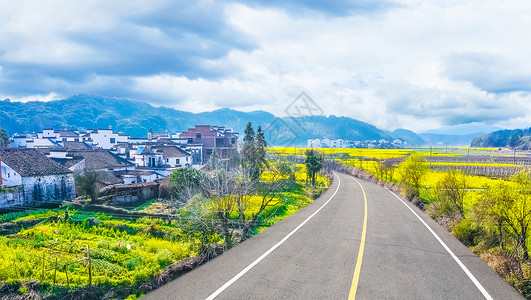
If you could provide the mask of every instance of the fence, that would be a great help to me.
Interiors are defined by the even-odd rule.
[[[92,275],[93,273],[89,245],[87,245],[86,256],[82,258],[77,260],[59,264],[59,256],[57,253],[54,255],[49,253],[48,256],[51,256],[55,258],[50,259],[47,257],[47,253],[43,252],[40,262],[41,268],[40,272],[35,273],[40,274],[40,278],[33,278],[36,279],[40,279],[41,282],[44,282],[48,280],[51,272],[53,271],[53,276],[52,283],[54,287],[57,282],[57,272],[62,270],[65,274],[66,278],[66,285],[70,287],[70,278],[68,274],[68,266],[82,263],[86,264],[88,279],[87,284],[90,285],[92,284]],[[17,259],[14,259],[12,265],[6,268],[0,269],[0,274],[1,274],[7,271],[13,271],[14,275],[14,279],[15,278],[25,277],[21,275],[21,270],[17,266]],[[0,277],[9,277],[4,275]]]

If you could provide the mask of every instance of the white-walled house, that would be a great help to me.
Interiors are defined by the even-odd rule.
[[[332,147],[331,146],[331,139],[327,138],[325,138],[321,140],[321,147],[326,148]]]
[[[163,157],[162,153],[158,152],[156,147],[152,146],[140,146],[137,148],[131,150],[130,157],[134,159],[135,165],[139,167],[150,168],[162,168],[164,164],[163,161]]]
[[[12,139],[11,148],[53,148],[62,147],[63,142],[80,142],[80,135],[78,131],[63,129],[65,130],[43,129],[43,131],[36,134],[21,135],[17,134],[13,135]]]
[[[307,140],[307,147],[310,148],[321,148],[321,143],[320,139],[316,138],[317,139],[311,139]]]
[[[0,151],[0,185],[13,188],[10,195],[0,194],[0,206],[26,205],[45,201],[71,201],[75,196],[75,185],[73,172],[62,166],[35,149],[8,149]]]
[[[28,137],[25,135],[19,135],[17,134],[13,136],[11,140],[11,146],[12,148],[27,147],[28,141]]]
[[[203,148],[202,144],[196,144],[190,143],[192,144],[186,144],[179,146],[179,147],[187,152],[191,155],[191,164],[201,165],[203,164],[202,153]]]
[[[158,148],[158,151],[162,153],[164,162],[165,165],[171,168],[175,167],[190,166],[192,163],[192,155],[176,146],[162,146]]]
[[[117,171],[113,172],[114,175],[122,179],[125,184],[132,184],[144,182],[152,182],[156,180],[165,177],[156,172],[147,170],[127,170],[125,171]]]
[[[192,163],[192,155],[189,153],[176,146],[170,145],[147,145],[145,146],[140,146],[136,149],[131,149],[130,156],[134,160],[136,165],[140,167],[153,168],[172,168],[184,166],[190,166]]]
[[[331,139],[327,138],[321,139],[316,138],[318,139],[308,139],[307,142],[307,146],[310,148],[346,148],[350,147],[350,142],[349,140],[337,139]]]
[[[85,137],[89,137],[91,140],[93,145],[99,148],[104,149],[110,149],[119,143],[125,143],[129,142],[129,136],[125,135],[121,133],[116,133],[111,129],[97,129],[95,130],[89,130]]]

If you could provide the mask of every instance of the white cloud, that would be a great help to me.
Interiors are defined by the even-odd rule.
[[[246,110],[260,109],[282,115],[285,107],[304,90],[329,114],[353,117],[387,129],[403,127],[420,131],[458,123],[481,122],[510,127],[531,122],[528,93],[531,61],[531,37],[526,29],[531,27],[531,2],[514,0],[424,1],[404,0],[386,10],[377,10],[354,14],[334,14],[337,10],[310,13],[280,5],[255,3],[250,6],[241,2],[201,1],[194,5],[183,2],[177,19],[167,17],[167,2],[50,2],[29,2],[34,5],[7,5],[0,16],[5,22],[0,25],[0,74],[5,82],[21,81],[28,69],[15,71],[18,63],[47,68],[31,78],[45,95],[49,93],[108,92],[115,96],[125,96],[196,112],[225,107]],[[77,71],[76,66],[83,66],[83,72]]]
[[[51,93],[44,95],[37,94],[24,97],[16,98],[8,98],[13,101],[25,102],[36,101],[41,101],[46,102],[60,99],[60,98],[56,93],[52,92]]]
[[[146,95],[160,91],[170,103],[173,98],[182,106],[194,110],[227,106],[245,110],[258,107],[281,115],[285,106],[302,90],[307,90],[324,109],[326,114],[346,115],[390,129],[402,127],[418,130],[425,130],[443,125],[483,121],[494,124],[513,119],[529,119],[526,93],[513,93],[506,95],[495,95],[466,82],[445,76],[445,58],[457,51],[475,51],[486,48],[501,56],[519,54],[507,45],[514,38],[530,40],[523,28],[530,21],[521,18],[515,21],[515,16],[522,14],[521,7],[492,2],[477,6],[478,3],[444,5],[422,2],[408,7],[398,8],[377,16],[356,15],[336,18],[297,16],[280,9],[258,9],[239,4],[229,5],[226,10],[230,23],[258,43],[258,49],[251,51],[234,50],[221,59],[204,61],[208,68],[231,70],[223,79],[188,79],[184,77],[160,76],[137,79],[139,91],[147,91]],[[519,24],[520,34],[512,33],[507,37],[508,28],[515,25]],[[530,59],[531,55],[520,52],[524,59]]]

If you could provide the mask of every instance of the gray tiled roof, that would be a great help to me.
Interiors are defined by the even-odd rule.
[[[147,176],[155,174],[155,172],[147,170],[125,170],[121,171],[114,171],[113,174],[118,177],[126,175],[141,176]]]
[[[85,159],[81,157],[78,157],[71,159],[57,158],[53,158],[51,159],[58,163],[67,168],[69,168],[75,165],[84,160]]]
[[[112,168],[130,167],[135,165],[126,160],[106,150],[88,150],[86,151],[69,151],[69,153],[73,155],[74,159],[81,158],[85,158],[85,170],[98,170]]]
[[[95,148],[84,142],[66,141],[64,141],[63,144],[63,148],[67,150],[90,150]]]
[[[79,135],[79,134],[72,130],[55,130],[54,133],[59,133],[60,137],[78,137]]]
[[[181,157],[190,156],[191,154],[185,151],[178,147],[174,146],[163,146],[158,148],[158,152],[160,152],[162,153],[164,157]]]
[[[49,158],[39,151],[32,149],[21,149],[17,148],[15,149],[6,149],[0,151],[0,160],[12,168],[23,177],[40,176],[72,173],[71,171]]]
[[[103,184],[106,185],[123,184],[124,182],[123,180],[116,176],[112,173],[107,171],[98,171],[97,174],[98,181]]]

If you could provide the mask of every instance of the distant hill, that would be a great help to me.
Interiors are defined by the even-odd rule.
[[[401,139],[405,141],[406,141],[408,146],[421,146],[426,144],[426,142],[418,135],[414,132],[409,130],[403,129],[397,129],[392,132],[388,133],[395,139]]]
[[[449,135],[457,135],[480,134],[486,134],[495,131],[503,129],[492,125],[475,122],[474,123],[462,124],[447,126],[443,126],[436,129],[431,129],[420,133],[440,134]]]
[[[272,114],[263,111],[243,112],[225,108],[213,111],[196,114],[165,107],[155,107],[146,103],[122,99],[83,94],[79,94],[66,99],[44,102],[37,101],[27,102],[12,102],[8,100],[0,101],[0,127],[4,128],[9,134],[38,132],[44,128],[69,129],[84,129],[107,128],[111,125],[114,130],[123,132],[134,137],[145,137],[150,129],[157,131],[167,130],[173,132],[183,131],[198,124],[224,125],[242,133],[246,123],[251,120],[255,128],[260,125],[268,130],[266,134],[270,145],[281,145],[287,143],[291,145],[306,145],[307,139],[324,137],[357,140],[390,139],[392,135],[370,124],[346,117],[326,116],[301,117],[295,118],[290,117],[278,118]]]
[[[440,134],[424,133],[420,133],[419,136],[426,142],[425,145],[442,145],[465,146],[469,146],[474,138],[479,135],[477,133],[473,134],[456,135],[454,134]]]
[[[526,129],[504,130],[500,130],[493,132],[489,134],[479,136],[473,139],[470,146],[477,147],[508,147],[525,150],[531,150],[531,127],[530,127]]]

